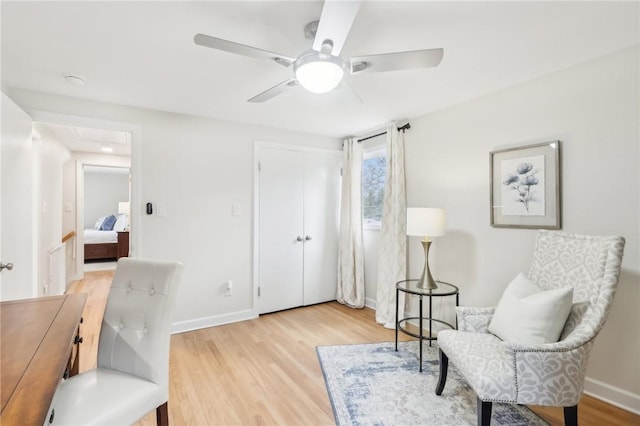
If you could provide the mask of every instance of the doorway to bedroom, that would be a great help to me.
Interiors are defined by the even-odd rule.
[[[61,182],[56,179],[51,185],[62,188],[54,190],[56,200],[50,205],[51,209],[61,211],[62,247],[59,251],[66,277],[66,284],[83,277],[85,271],[115,269],[116,259],[130,255],[133,238],[129,237],[131,230],[130,209],[132,189],[131,171],[132,157],[132,130],[119,130],[117,123],[95,120],[79,120],[74,117],[51,116],[40,113],[46,120],[33,122],[33,129],[46,145],[56,146],[58,165],[61,169]]]
[[[85,165],[83,170],[84,180],[84,217],[83,236],[84,268],[85,272],[90,271],[115,269],[117,259],[129,256],[130,244],[130,223],[129,219],[130,209],[130,169],[125,167],[99,166]]]

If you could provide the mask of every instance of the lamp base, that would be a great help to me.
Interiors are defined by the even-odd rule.
[[[421,241],[424,251],[425,255],[425,262],[422,274],[420,278],[416,287],[421,289],[432,290],[437,289],[438,287],[430,272],[430,269],[428,263],[428,259],[429,249],[431,244],[430,240],[425,239]]]

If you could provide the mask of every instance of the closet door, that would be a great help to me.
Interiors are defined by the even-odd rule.
[[[259,154],[259,182],[258,213],[259,217],[258,266],[259,291],[258,308],[259,313],[271,312],[303,305],[303,247],[304,243],[303,222],[304,200],[303,196],[304,172],[303,156],[297,151],[261,148]]]
[[[325,302],[336,299],[339,222],[339,209],[342,154],[338,152],[308,152],[304,154],[304,305]]]
[[[342,156],[339,151],[305,150],[297,147],[289,149],[283,148],[260,147],[258,151],[259,170],[258,181],[258,245],[257,258],[258,312],[262,314],[289,308],[335,300],[337,281],[337,265],[340,174]]]

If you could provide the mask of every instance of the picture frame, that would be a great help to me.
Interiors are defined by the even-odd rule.
[[[490,221],[492,227],[501,228],[548,229],[561,229],[561,142],[557,140],[548,142],[505,149],[490,152]]]

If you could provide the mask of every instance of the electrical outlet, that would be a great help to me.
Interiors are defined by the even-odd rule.
[[[232,294],[232,282],[230,279],[227,283],[225,293],[225,297],[230,297]]]

